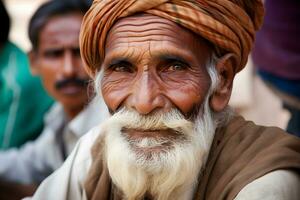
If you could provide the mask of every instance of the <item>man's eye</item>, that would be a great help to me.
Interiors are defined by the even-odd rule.
[[[80,49],[79,48],[76,48],[72,49],[72,52],[74,56],[79,57],[80,57]]]
[[[62,56],[63,52],[64,51],[58,50],[48,50],[44,52],[44,56],[50,58],[54,58]]]
[[[134,71],[133,66],[129,64],[116,64],[112,65],[108,68],[111,70],[115,72],[124,72],[133,73]]]
[[[187,69],[188,67],[188,65],[183,63],[177,62],[175,62],[171,64],[166,67],[164,71],[172,72],[177,71],[182,71]]]

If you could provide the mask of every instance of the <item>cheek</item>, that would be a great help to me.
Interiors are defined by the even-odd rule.
[[[47,70],[57,70],[61,69],[63,63],[61,59],[55,59],[47,58],[43,57],[42,59],[44,60],[41,62],[41,67],[42,65],[44,69]]]
[[[78,67],[77,77],[78,76],[80,78],[87,79],[91,80],[91,77],[90,77],[82,66]]]
[[[76,60],[75,58],[75,62],[74,64],[76,67],[79,74],[80,75],[83,77],[88,77],[87,71],[86,73],[84,66],[83,68],[83,64],[81,58],[77,58]]]
[[[203,77],[195,76],[187,78],[189,76],[185,76],[175,80],[168,79],[168,81],[165,81],[167,87],[166,88],[166,95],[174,105],[184,113],[187,114],[191,112],[193,108],[200,106],[203,102],[207,94],[209,87],[209,80],[207,77]]]
[[[102,95],[107,106],[112,110],[116,110],[126,98],[130,93],[130,90],[133,78],[129,77],[131,76],[126,76],[126,77],[115,74],[115,75],[104,76],[101,83],[101,89]]]
[[[58,69],[53,66],[48,65],[45,63],[43,63],[43,64],[39,71],[39,74],[42,80],[44,87],[46,88],[48,92],[53,93],[55,90],[55,85],[57,77],[59,73]]]
[[[55,98],[57,98],[57,94],[58,92],[55,87],[55,84],[56,80],[53,74],[47,73],[45,75],[45,72],[42,76],[42,79],[43,85],[46,90],[50,95],[51,96]]]

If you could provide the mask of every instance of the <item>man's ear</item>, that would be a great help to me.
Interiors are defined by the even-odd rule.
[[[233,80],[235,75],[235,71],[234,69],[235,63],[234,54],[227,54],[221,58],[217,61],[216,68],[219,80],[219,83],[216,89],[212,95],[210,99],[210,107],[211,107],[213,111],[218,112],[222,111],[228,104],[231,95],[232,87]]]
[[[30,70],[33,75],[39,75],[39,64],[37,52],[33,50],[29,51],[28,55],[30,66]]]

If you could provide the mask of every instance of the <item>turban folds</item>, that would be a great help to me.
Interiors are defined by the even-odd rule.
[[[109,31],[118,19],[138,13],[146,13],[158,16],[172,21],[190,30],[211,42],[215,46],[218,55],[224,55],[231,52],[234,56],[234,68],[235,72],[239,72],[245,66],[248,56],[253,44],[255,36],[255,31],[259,29],[263,20],[264,9],[261,0],[94,0],[90,9],[86,14],[84,18],[80,35],[80,45],[82,57],[87,71],[92,77],[99,70],[105,54],[105,42]]]

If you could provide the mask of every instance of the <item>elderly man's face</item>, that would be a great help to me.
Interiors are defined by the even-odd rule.
[[[58,101],[64,105],[69,111],[74,109],[74,114],[81,110],[87,101],[88,97],[87,90],[87,85],[88,77],[82,65],[82,61],[80,56],[79,43],[79,33],[83,15],[80,13],[72,13],[65,15],[53,16],[46,24],[41,31],[39,37],[39,45],[36,51],[32,52],[31,57],[32,71],[41,76],[44,85],[48,92]]]
[[[208,75],[207,66],[211,53],[210,47],[206,42],[187,30],[170,21],[151,15],[139,15],[122,19],[116,23],[110,31],[106,41],[105,56],[101,70],[96,79],[96,83],[101,80],[101,92],[106,103],[113,115],[105,122],[102,129],[105,140],[105,157],[112,180],[123,192],[128,199],[139,199],[147,193],[155,199],[186,199],[190,194],[183,192],[188,188],[192,188],[195,182],[195,178],[205,161],[214,135],[215,127],[214,121],[209,108],[209,97],[213,89],[210,85],[211,67]]]
[[[102,94],[109,108],[113,112],[120,108],[125,107],[134,109],[141,114],[145,115],[159,110],[168,111],[172,108],[178,108],[187,118],[191,112],[201,104],[208,90],[210,81],[206,68],[207,61],[211,52],[210,48],[206,42],[185,29],[168,20],[156,16],[148,15],[124,18],[122,19],[113,27],[107,39],[105,53],[105,58],[103,63],[104,73],[102,84]]]

